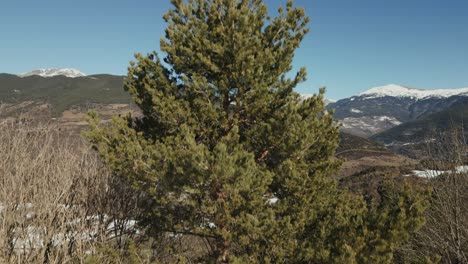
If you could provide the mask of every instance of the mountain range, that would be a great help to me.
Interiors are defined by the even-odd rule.
[[[395,149],[421,142],[425,142],[436,130],[443,130],[461,124],[468,124],[468,88],[453,89],[424,90],[393,84],[372,88],[354,96],[336,101],[325,100],[328,109],[334,111],[334,116],[341,124],[342,132],[379,142]],[[8,74],[0,74],[0,104],[16,104],[27,101],[41,102],[50,105],[54,115],[61,115],[64,111],[73,107],[89,104],[130,104],[130,97],[122,88],[125,76],[119,76],[103,74],[97,75],[87,75],[76,69],[67,68],[65,69],[41,69],[18,75]],[[303,99],[312,95],[303,94]],[[29,108],[35,104],[26,104]]]
[[[50,68],[48,69],[37,69],[30,72],[25,73],[18,75],[21,77],[37,76],[46,77],[63,76],[71,78],[84,77],[87,75],[78,70],[73,68]]]
[[[373,88],[358,95],[343,99],[328,105],[328,109],[334,109],[335,116],[343,125],[342,130],[352,134],[367,137],[372,136],[392,128],[410,122],[430,117],[433,114],[448,109],[453,106],[466,104],[468,97],[468,88],[454,89],[425,90],[406,87],[393,84],[384,86]]]
[[[59,115],[64,111],[75,105],[107,103],[130,103],[130,96],[123,89],[124,76],[119,76],[103,74],[86,76],[77,70],[71,69],[49,69],[47,70],[37,70],[24,74],[19,75],[7,74],[0,74],[0,104],[11,103],[19,103],[27,101],[38,101],[46,103],[50,105],[54,115]]]

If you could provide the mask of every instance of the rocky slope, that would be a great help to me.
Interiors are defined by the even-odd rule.
[[[386,145],[394,151],[408,156],[417,157],[426,150],[428,146],[435,144],[440,144],[446,133],[457,132],[461,137],[463,133],[468,137],[468,96],[444,110],[430,114],[419,119],[407,122],[372,136],[371,139]]]
[[[358,95],[343,99],[328,105],[328,109],[335,109],[335,117],[341,121],[343,125],[343,131],[359,136],[368,137],[404,123],[420,119],[435,113],[449,108],[464,101],[468,96],[468,88],[456,89],[424,90],[411,88],[398,85],[389,85],[385,86],[373,88]]]

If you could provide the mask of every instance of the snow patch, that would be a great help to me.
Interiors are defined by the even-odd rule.
[[[414,176],[426,178],[433,178],[445,173],[453,173],[457,174],[468,173],[468,166],[466,165],[462,165],[464,166],[458,166],[453,170],[446,171],[436,170],[414,170],[413,173]]]
[[[275,196],[272,196],[274,197],[268,199],[267,202],[269,205],[273,205],[277,203],[279,200],[279,198]]]
[[[414,176],[425,178],[433,178],[438,176],[444,173],[445,173],[445,171],[433,170],[414,170],[413,173]]]
[[[394,125],[398,125],[402,124],[402,122],[393,117],[385,116],[381,116],[377,119],[382,122],[387,121],[393,124]]]
[[[455,171],[457,172],[455,173],[468,173],[468,166],[464,165],[465,166],[458,166]]]

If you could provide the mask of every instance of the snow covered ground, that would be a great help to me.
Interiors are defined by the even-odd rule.
[[[441,175],[445,173],[454,173],[458,174],[463,173],[468,173],[468,166],[464,165],[465,166],[460,166],[456,167],[454,171],[450,171],[432,170],[414,170],[412,175],[424,178],[433,178]],[[410,176],[412,176],[411,175],[407,175]]]
[[[25,203],[23,204],[13,205],[13,211],[8,211],[5,204],[0,204],[0,218],[5,214],[16,213],[23,216],[26,221],[21,225],[14,227],[11,231],[11,243],[12,249],[16,252],[27,253],[33,250],[46,247],[49,242],[55,247],[68,244],[72,241],[78,241],[91,242],[98,238],[99,234],[104,236],[108,239],[112,239],[118,236],[126,234],[138,234],[141,232],[137,228],[137,222],[134,220],[128,220],[114,219],[107,215],[98,215],[88,216],[84,218],[76,218],[63,224],[68,228],[53,230],[48,230],[49,228],[41,222],[36,222],[36,215],[33,203]],[[69,207],[63,206],[64,209],[72,209]]]

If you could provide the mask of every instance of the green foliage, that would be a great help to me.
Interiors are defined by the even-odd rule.
[[[174,235],[201,236],[211,250],[208,256],[199,256],[199,260],[240,263],[270,262],[317,263],[356,263],[361,260],[374,260],[379,263],[392,260],[390,255],[397,244],[405,239],[394,236],[418,227],[407,222],[419,217],[420,210],[403,207],[409,204],[405,195],[398,202],[391,199],[381,207],[369,209],[361,198],[339,190],[329,175],[337,171],[340,162],[332,158],[338,143],[338,129],[330,113],[325,110],[322,89],[319,94],[303,101],[293,89],[306,78],[305,69],[301,69],[292,80],[287,77],[295,51],[308,30],[306,26],[309,20],[302,8],[294,8],[292,1],[288,1],[285,9],[279,8],[279,16],[269,19],[266,5],[260,0],[191,0],[187,3],[181,0],[172,0],[174,8],[163,17],[168,23],[165,39],[161,40],[161,50],[167,54],[163,63],[155,53],[144,56],[139,53],[131,64],[125,86],[143,113],[142,118],[114,118],[110,126],[100,127],[95,113],[90,116],[91,131],[87,135],[117,176],[127,178],[141,194],[141,203],[144,213],[138,217],[141,226],[154,236]]]
[[[416,231],[424,225],[425,221],[422,216],[428,205],[427,198],[429,191],[428,189],[405,181],[399,184],[389,180],[382,182],[378,189],[380,199],[377,203],[371,204],[372,208],[369,213],[367,226],[368,232],[363,253],[359,258],[359,263],[391,263],[393,259],[393,252],[400,246],[402,241],[407,241],[410,236],[410,231]]]
[[[107,264],[107,263],[111,264],[120,263],[131,264],[150,263],[150,260],[144,260],[140,257],[138,253],[138,249],[133,241],[129,241],[125,248],[121,250],[117,250],[110,246],[104,246],[100,248],[97,253],[89,256],[85,259],[84,263],[87,264]]]

